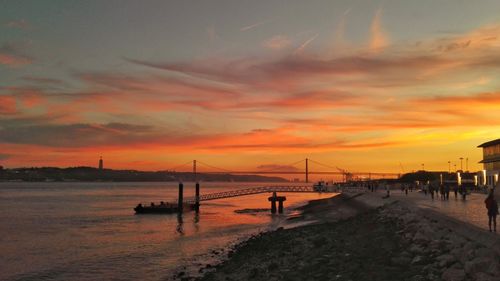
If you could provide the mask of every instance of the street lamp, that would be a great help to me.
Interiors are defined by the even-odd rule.
[[[451,161],[448,161],[449,169],[449,173],[451,173]]]
[[[466,171],[469,171],[468,166],[468,156],[466,159]]]
[[[461,162],[461,167],[460,165],[462,172],[463,170],[463,157],[461,157],[459,158]]]
[[[422,171],[425,171],[424,167],[424,163],[420,164],[422,165]]]
[[[457,170],[456,166],[458,165],[454,164],[454,169],[455,173]]]

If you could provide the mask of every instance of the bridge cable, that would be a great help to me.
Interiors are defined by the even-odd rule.
[[[277,167],[267,170],[257,171],[260,172],[272,172],[276,170],[282,169],[284,167]],[[305,159],[303,159],[301,160],[290,164],[282,165],[285,166],[294,166],[300,163],[305,161]]]
[[[319,162],[311,159],[307,159],[310,161],[316,164],[320,165],[324,167],[330,168],[336,170],[339,168],[335,167],[325,164]]]
[[[235,171],[229,170],[222,168],[221,168],[207,164],[198,160],[197,159],[197,163],[204,165],[210,168],[222,171],[231,173],[232,172],[237,172]]]
[[[175,170],[184,166],[192,163],[192,161],[188,161],[190,162],[187,162],[183,164],[175,166],[169,169],[166,170],[168,171],[175,171]]]

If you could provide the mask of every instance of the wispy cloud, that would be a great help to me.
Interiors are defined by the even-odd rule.
[[[22,20],[13,20],[6,23],[5,25],[10,28],[27,29],[31,27],[30,23],[24,19],[20,19]]]
[[[376,12],[371,24],[370,29],[371,32],[370,47],[372,51],[379,51],[385,47],[389,45],[389,38],[387,34],[382,25],[382,10],[381,8],[376,11]]]
[[[329,57],[333,57],[335,54],[336,49],[340,48],[344,48],[347,44],[347,40],[345,38],[345,31],[347,19],[348,14],[349,14],[351,9],[349,7],[342,15],[336,26],[334,34],[333,43],[330,50],[329,55]]]
[[[275,50],[280,50],[290,46],[291,42],[289,38],[283,35],[277,35],[270,38],[268,39],[263,42],[262,45],[267,48]]]
[[[155,60],[124,59],[135,66],[124,72],[72,72],[73,83],[83,86],[74,89],[55,79],[29,75],[15,81],[25,86],[0,88],[0,149],[11,156],[23,146],[34,154],[62,150],[66,153],[110,151],[123,155],[132,150],[143,155],[151,152],[200,153],[211,155],[239,153],[253,155],[281,153],[285,154],[320,153],[332,151],[372,150],[378,148],[419,145],[412,136],[445,141],[444,133],[481,130],[488,133],[499,126],[500,99],[495,75],[500,67],[498,25],[490,25],[468,32],[423,40],[418,44],[389,44],[388,40],[382,40],[385,52],[369,52],[358,49],[328,57],[319,49],[307,49],[317,34],[304,41],[299,56],[289,52],[274,52],[267,56],[229,56],[178,62]],[[380,14],[374,18],[375,30],[382,31]],[[292,46],[278,37],[276,49]],[[144,66],[140,72],[133,72],[138,66]]]
[[[42,77],[29,76],[25,76],[21,78],[26,81],[31,82],[43,84],[62,84],[63,82],[62,80],[58,79]]]
[[[33,58],[29,56],[24,54],[22,50],[26,47],[22,44],[4,43],[0,48],[0,65],[4,65],[8,67],[18,67],[29,64],[33,63]]]

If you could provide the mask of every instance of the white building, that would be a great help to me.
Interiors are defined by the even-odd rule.
[[[483,163],[484,167],[481,177],[481,183],[486,185],[492,187],[496,186],[499,180],[500,170],[500,139],[493,140],[482,144],[477,147],[483,148],[483,159],[478,163]]]

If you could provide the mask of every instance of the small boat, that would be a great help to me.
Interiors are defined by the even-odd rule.
[[[137,215],[138,214],[165,214],[178,213],[179,211],[178,205],[176,204],[167,203],[161,202],[162,203],[158,204],[151,203],[151,205],[144,205],[141,203],[137,205],[134,209]],[[186,210],[194,210],[196,204],[185,204],[183,209]]]

